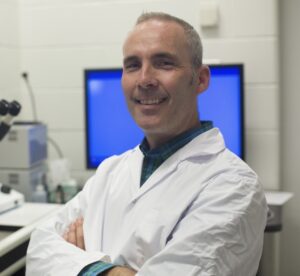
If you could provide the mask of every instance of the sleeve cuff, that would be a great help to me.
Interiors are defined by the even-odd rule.
[[[116,267],[113,264],[100,261],[98,261],[93,263],[92,263],[86,266],[82,269],[78,275],[79,276],[100,276],[101,274],[102,273],[113,267]]]

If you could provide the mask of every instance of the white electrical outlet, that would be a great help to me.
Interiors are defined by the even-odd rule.
[[[200,23],[202,27],[214,27],[218,26],[219,22],[219,7],[217,3],[215,2],[210,2],[204,2],[200,4]]]

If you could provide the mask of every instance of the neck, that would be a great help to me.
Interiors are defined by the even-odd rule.
[[[191,127],[190,127],[177,132],[169,133],[145,133],[146,138],[149,145],[150,149],[154,149],[159,147],[164,144],[168,142],[179,135],[187,131],[193,130],[192,129],[200,127],[201,124],[200,121],[196,121],[198,122]]]

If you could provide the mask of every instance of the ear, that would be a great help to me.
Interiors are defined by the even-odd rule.
[[[197,69],[197,80],[198,84],[197,89],[197,93],[200,94],[208,88],[210,80],[210,71],[208,66],[204,65],[203,65]]]

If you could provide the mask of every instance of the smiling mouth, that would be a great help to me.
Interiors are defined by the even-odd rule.
[[[134,101],[139,104],[144,105],[158,105],[164,102],[167,98],[156,98],[152,99],[135,99]]]

